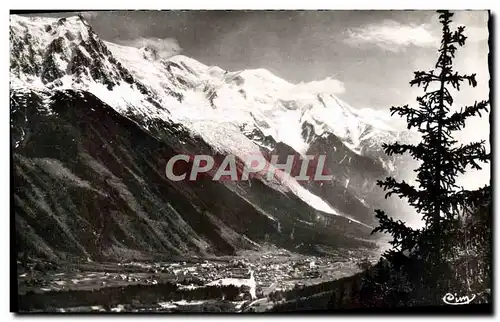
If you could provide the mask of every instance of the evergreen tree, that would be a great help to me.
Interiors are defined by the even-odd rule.
[[[486,196],[488,188],[471,191],[457,185],[456,180],[460,174],[464,174],[468,167],[481,170],[480,163],[489,161],[490,155],[486,151],[484,141],[467,144],[459,144],[453,137],[452,133],[463,129],[468,118],[488,111],[489,102],[484,100],[462,108],[458,111],[452,112],[453,100],[450,90],[460,91],[463,82],[473,87],[477,86],[476,75],[461,75],[453,69],[452,63],[458,47],[464,46],[466,38],[464,34],[465,27],[460,26],[455,30],[450,30],[450,25],[453,14],[445,10],[438,10],[439,20],[442,26],[442,36],[438,59],[432,71],[416,71],[410,84],[423,88],[424,94],[416,99],[419,108],[412,108],[407,105],[391,108],[391,113],[406,118],[408,129],[415,128],[422,136],[419,144],[408,144],[396,143],[383,145],[386,154],[390,155],[407,153],[420,162],[420,166],[414,170],[417,174],[415,186],[403,181],[398,181],[391,177],[376,183],[386,191],[386,198],[394,194],[405,199],[422,217],[424,224],[423,229],[412,229],[400,220],[395,220],[380,209],[375,212],[380,224],[372,231],[388,233],[394,238],[391,242],[393,249],[383,255],[391,262],[401,258],[401,252],[409,250],[411,260],[417,261],[418,265],[411,264],[415,270],[414,283],[438,290],[450,289],[450,261],[456,255],[455,238],[463,210],[476,208]]]

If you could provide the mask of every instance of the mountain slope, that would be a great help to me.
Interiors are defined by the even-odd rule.
[[[221,78],[226,81],[236,79],[234,74],[229,76],[218,68],[209,67],[183,56],[177,56],[167,60],[155,59],[151,48],[136,49],[102,42],[82,17],[73,17],[57,19],[11,16],[11,89],[30,87],[37,90],[56,89],[80,89],[90,92],[122,114],[132,117],[147,131],[156,131],[150,126],[157,121],[170,121],[183,124],[192,134],[199,136],[211,146],[221,153],[232,153],[244,159],[251,155],[260,153],[260,146],[246,136],[241,130],[241,123],[234,120],[254,119],[252,115],[241,109],[241,113],[213,108],[214,101],[217,97],[216,87]],[[291,182],[282,182],[278,185],[290,185],[300,198],[320,210],[338,214],[336,210],[295,183],[292,178]],[[263,70],[241,72],[237,77],[267,79],[272,91],[290,84]],[[248,106],[254,103],[248,101]]]
[[[372,208],[383,203],[380,194],[373,194],[373,182],[394,170],[394,162],[381,154],[380,141],[401,138],[405,134],[390,127],[376,111],[357,111],[328,91],[329,80],[306,84],[292,84],[263,69],[230,72],[214,66],[207,66],[181,54],[165,60],[153,47],[133,48],[102,41],[81,16],[59,19],[12,16],[10,29],[11,51],[11,121],[14,158],[16,218],[23,247],[43,256],[60,257],[64,254],[77,254],[82,257],[150,256],[154,254],[231,253],[239,248],[252,247],[265,240],[290,248],[305,244],[305,251],[314,251],[319,244],[341,247],[364,244],[358,238],[368,238],[373,222]],[[312,182],[256,175],[247,181],[212,182],[213,170],[195,181],[170,182],[164,177],[165,164],[169,158],[179,153],[191,155],[208,154],[220,159],[233,153],[241,166],[248,156],[262,155],[269,161],[272,154],[278,155],[281,163],[290,155],[327,155],[327,171],[335,176],[332,182]],[[50,227],[57,227],[57,233],[50,232]],[[46,219],[50,224],[39,224]]]
[[[12,92],[11,97],[13,142],[17,142],[13,157],[14,171],[13,183],[14,203],[19,251],[56,260],[76,257],[98,259],[149,258],[157,255],[218,254],[230,254],[238,249],[255,247],[253,240],[260,241],[270,237],[269,241],[287,247],[307,242],[338,246],[359,245],[356,236],[367,235],[368,229],[340,221],[327,228],[313,229],[295,219],[321,215],[293,196],[287,197],[264,185],[251,187],[254,203],[264,196],[270,198],[257,207],[220,182],[214,182],[208,177],[196,181],[174,182],[166,180],[162,172],[168,158],[178,152],[167,144],[152,137],[133,122],[117,113],[94,96],[85,92],[58,91],[52,94],[32,92]],[[184,137],[177,130],[176,138],[191,141],[190,136]],[[258,209],[270,209],[279,208],[269,215]],[[297,231],[292,241],[287,232]],[[302,213],[292,214],[286,212],[300,209]],[[277,228],[277,222],[272,217],[278,217],[281,227]],[[192,142],[194,146],[200,147],[200,142]]]

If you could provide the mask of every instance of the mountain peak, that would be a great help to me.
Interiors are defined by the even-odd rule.
[[[377,118],[377,123],[363,117],[361,113],[335,96],[344,90],[340,82],[330,78],[320,81],[294,84],[283,79],[263,68],[227,71],[215,66],[208,66],[192,58],[182,55],[163,57],[156,47],[145,42],[141,48],[124,46],[102,41],[92,30],[89,24],[80,16],[59,19],[11,16],[11,41],[12,45],[11,70],[16,81],[39,84],[43,88],[71,88],[75,86],[92,91],[97,96],[118,109],[150,117],[167,117],[181,123],[188,122],[192,124],[192,129],[202,136],[212,135],[204,129],[227,127],[226,133],[238,129],[244,124],[252,125],[256,132],[263,135],[263,139],[250,139],[240,132],[232,134],[241,136],[240,141],[250,140],[259,145],[268,137],[291,146],[300,153],[304,153],[313,140],[324,133],[333,133],[354,150],[360,152],[363,141],[380,137],[392,136],[392,129]],[[304,122],[310,125],[307,129],[307,140],[302,135]],[[221,141],[219,133],[216,138],[204,138],[211,142]],[[370,110],[371,117],[379,112]],[[219,147],[225,151],[229,147]]]
[[[15,15],[10,15],[10,23],[11,37],[16,35],[22,37],[29,33],[28,37],[36,41],[41,47],[46,46],[56,38],[63,37],[71,41],[86,40],[93,31],[87,21],[81,15],[62,18],[36,17],[30,16],[30,17]]]
[[[92,30],[90,26],[81,16],[76,16],[58,19],[50,18],[11,16],[10,36],[11,40],[11,72],[25,80],[32,81],[39,78],[44,85],[55,82],[57,86],[64,82],[62,78],[68,75],[75,76],[79,81],[86,76],[107,84],[113,83],[111,79],[116,77],[111,70],[105,71],[105,60],[109,61],[111,55],[108,49]]]

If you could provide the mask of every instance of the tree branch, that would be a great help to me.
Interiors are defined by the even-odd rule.
[[[466,106],[465,108],[461,108],[460,112],[455,112],[449,117],[443,121],[443,124],[447,126],[452,130],[459,130],[465,126],[465,120],[470,117],[478,115],[481,117],[481,111],[488,112],[489,101],[483,100],[479,102],[476,101],[473,106]]]

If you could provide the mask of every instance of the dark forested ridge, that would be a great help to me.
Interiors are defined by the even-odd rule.
[[[253,248],[244,236],[259,242],[269,235],[276,243],[290,246],[302,243],[324,243],[336,246],[360,245],[359,234],[368,236],[369,230],[362,227],[352,227],[352,236],[347,219],[339,217],[331,227],[317,230],[294,220],[301,217],[316,216],[318,212],[292,196],[283,195],[263,184],[257,182],[246,188],[247,198],[281,219],[282,231],[295,229],[294,241],[290,243],[289,234],[278,232],[276,223],[224,184],[207,177],[194,181],[171,182],[165,179],[164,171],[167,159],[180,151],[169,145],[169,141],[190,141],[193,148],[209,150],[201,141],[195,142],[190,136],[165,123],[158,127],[161,139],[154,138],[135,123],[119,114],[92,95],[84,92],[64,91],[50,95],[48,106],[41,95],[34,92],[11,94],[13,144],[17,143],[13,157],[13,185],[15,218],[19,252],[51,259],[76,258],[100,259],[148,258],[155,256],[198,254],[232,254],[236,249]]]
[[[10,97],[12,222],[15,227],[14,256],[17,260],[18,309],[25,311],[92,310],[105,311],[134,311],[295,312],[299,311],[350,312],[366,309],[394,310],[452,305],[458,310],[470,303],[491,312],[492,288],[492,185],[468,191],[458,184],[458,178],[492,160],[485,141],[463,144],[454,139],[454,132],[463,130],[469,117],[489,117],[490,101],[475,101],[468,106],[458,107],[451,94],[465,86],[477,87],[476,75],[460,74],[453,66],[456,51],[466,44],[465,27],[452,28],[453,13],[441,9],[436,15],[442,27],[442,38],[433,70],[416,71],[410,85],[423,89],[413,108],[408,105],[390,108],[393,115],[405,118],[408,128],[420,134],[414,143],[411,131],[397,131],[363,118],[334,96],[307,91],[290,100],[277,94],[287,83],[263,69],[234,72],[203,64],[183,55],[161,60],[153,47],[133,48],[101,41],[82,16],[54,19],[13,16],[11,20],[11,92]],[[283,165],[289,156],[295,157],[291,175],[297,175],[304,156],[327,156],[323,174],[333,174],[333,181],[265,179],[257,175],[245,181],[213,180],[214,170],[198,175],[197,180],[172,181],[165,177],[166,162],[176,154],[214,156],[217,167],[228,154],[234,154],[241,169],[246,154],[259,151],[270,162],[275,155]],[[289,127],[299,131],[282,143],[280,118],[297,112],[299,119]],[[241,124],[222,115],[233,101],[242,103],[237,112],[245,121]],[[317,107],[338,111],[334,125],[317,119]],[[403,220],[407,205],[422,219],[423,227],[415,228]],[[407,183],[401,177],[415,163],[416,180]],[[192,160],[178,163],[176,170],[187,171],[187,179],[194,164]],[[391,246],[378,261],[381,244],[388,239]],[[313,175],[318,164],[314,158],[307,173]],[[198,123],[198,112],[214,119]],[[170,117],[179,111],[185,118]]]

